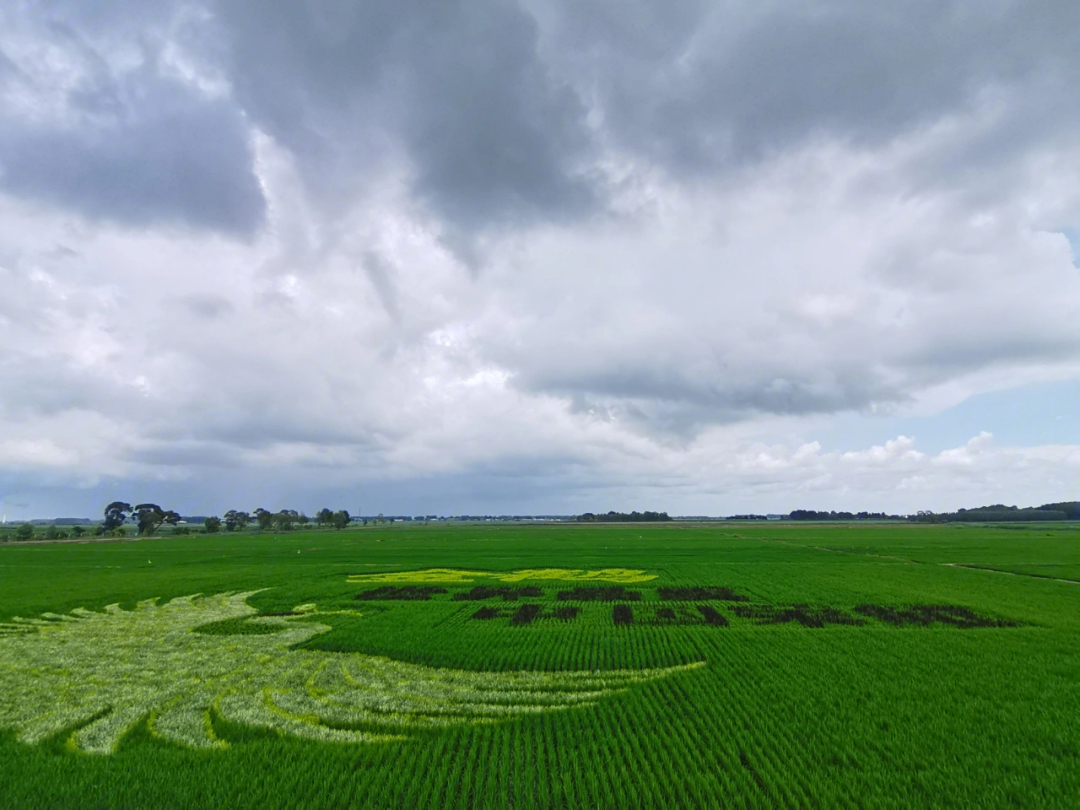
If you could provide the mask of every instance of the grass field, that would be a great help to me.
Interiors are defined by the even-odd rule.
[[[3,807],[299,806],[496,807],[1080,807],[1080,532],[1073,526],[770,525],[420,525],[269,535],[222,535],[125,542],[0,546],[0,801]]]

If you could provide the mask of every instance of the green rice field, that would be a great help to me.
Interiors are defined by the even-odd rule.
[[[1061,807],[1080,807],[1080,533],[1074,523],[1031,526],[746,523],[677,524],[409,524],[281,534],[205,535],[130,541],[0,545],[0,807],[26,807],[601,807]]]

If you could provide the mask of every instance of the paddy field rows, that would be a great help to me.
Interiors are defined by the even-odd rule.
[[[1080,802],[1080,569],[1080,532],[1068,525],[1004,528],[964,526],[742,524],[602,525],[402,525],[335,532],[172,538],[135,542],[0,547],[0,804],[18,807],[242,806],[741,807],[1077,806]]]

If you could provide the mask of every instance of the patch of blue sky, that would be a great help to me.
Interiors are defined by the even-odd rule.
[[[1080,444],[1080,379],[1035,384],[973,396],[963,402],[933,415],[919,416],[854,414],[837,417],[825,430],[813,437],[828,451],[854,451],[881,444],[900,435],[912,437],[918,450],[933,453],[959,446],[984,431],[993,434],[995,445],[1025,447],[1055,444]]]
[[[1072,252],[1072,259],[1075,266],[1080,267],[1080,228],[1063,228],[1060,232],[1068,239]]]

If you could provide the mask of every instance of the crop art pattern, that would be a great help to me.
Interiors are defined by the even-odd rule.
[[[210,712],[234,722],[325,742],[375,742],[400,739],[411,730],[468,723],[490,723],[524,714],[587,706],[628,686],[703,665],[604,672],[475,672],[425,667],[364,654],[297,650],[292,647],[330,628],[317,622],[318,611],[311,605],[299,606],[291,616],[254,617],[256,610],[245,603],[251,592],[177,598],[160,606],[156,600],[143,601],[131,612],[112,604],[101,613],[78,609],[67,615],[52,614],[0,624],[0,730],[13,730],[21,741],[34,744],[71,730],[68,746],[98,755],[113,752],[124,734],[146,718],[152,735],[191,747],[221,748],[227,745],[215,736]]]
[[[464,584],[478,580],[494,580],[506,583],[515,583],[525,581],[545,581],[594,582],[624,584],[641,583],[656,579],[658,575],[635,569],[612,568],[593,570],[552,568],[538,569],[524,569],[508,572],[474,571],[459,569],[432,568],[423,570],[350,575],[347,581],[351,583],[431,583]]]

